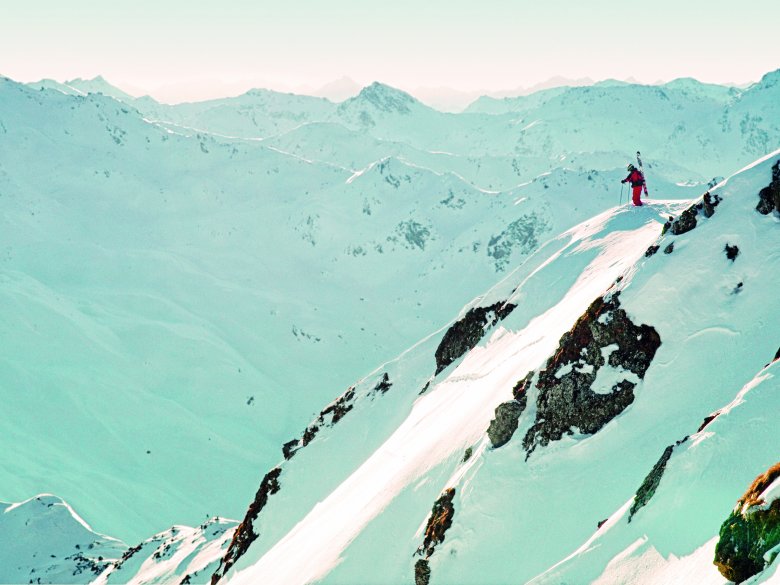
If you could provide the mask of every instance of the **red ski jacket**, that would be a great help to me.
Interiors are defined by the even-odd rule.
[[[622,182],[630,182],[633,187],[642,186],[646,183],[643,174],[637,169],[633,169],[629,174]]]

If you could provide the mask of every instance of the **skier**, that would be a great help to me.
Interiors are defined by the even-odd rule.
[[[627,169],[629,173],[627,177],[620,182],[623,183],[631,182],[633,196],[632,200],[634,206],[641,206],[643,205],[640,199],[641,193],[644,187],[644,194],[647,195],[647,189],[644,177],[641,171],[632,164],[628,164]]]

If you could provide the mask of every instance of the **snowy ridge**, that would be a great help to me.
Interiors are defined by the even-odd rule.
[[[564,552],[565,543],[582,531],[580,527],[564,538],[559,525],[553,533],[560,542],[527,564],[502,565],[502,573],[487,573],[483,563],[469,564],[465,559],[473,555],[480,559],[478,548],[483,541],[494,551],[501,541],[459,537],[463,530],[479,532],[482,524],[472,512],[474,497],[479,497],[478,516],[485,515],[484,505],[500,506],[508,494],[520,489],[524,499],[538,493],[550,494],[572,512],[568,525],[576,526],[576,517],[564,492],[554,486],[557,479],[550,466],[569,474],[594,462],[589,455],[580,452],[577,465],[566,453],[584,450],[605,461],[623,461],[630,465],[644,460],[651,444],[637,420],[653,420],[642,413],[659,405],[647,401],[665,385],[664,375],[679,375],[679,368],[701,375],[696,363],[711,350],[703,331],[726,336],[740,366],[735,372],[716,374],[737,381],[757,360],[748,358],[747,347],[736,343],[734,325],[709,326],[685,311],[683,330],[692,332],[686,339],[700,339],[699,348],[687,350],[692,354],[670,369],[667,365],[651,366],[647,377],[635,390],[636,401],[622,415],[636,422],[637,430],[620,424],[621,416],[587,441],[574,430],[574,442],[569,438],[534,455],[527,464],[531,470],[544,464],[548,478],[532,472],[537,488],[521,479],[515,489],[493,485],[499,462],[509,456],[518,466],[513,452],[520,444],[517,439],[493,455],[481,438],[497,404],[508,397],[511,386],[551,354],[560,338],[591,301],[617,283],[629,312],[639,313],[639,322],[655,323],[663,341],[656,362],[664,364],[684,339],[657,314],[633,303],[635,296],[682,294],[660,286],[660,274],[675,270],[674,264],[694,262],[702,267],[681,284],[700,290],[700,280],[707,271],[724,272],[732,262],[710,244],[718,221],[730,225],[729,233],[713,238],[717,241],[758,230],[764,238],[778,238],[773,219],[755,213],[756,193],[768,181],[767,170],[776,155],[719,185],[716,191],[722,199],[712,219],[702,219],[691,236],[664,236],[677,241],[677,250],[670,256],[645,257],[644,251],[658,240],[662,221],[671,209],[660,206],[630,215],[613,209],[569,232],[563,239],[572,238],[557,250],[528,264],[529,275],[507,300],[519,304],[499,329],[455,366],[448,368],[427,387],[423,396],[411,404],[407,420],[400,420],[396,430],[383,430],[387,437],[341,485],[333,484],[331,493],[310,494],[319,504],[307,513],[287,499],[286,516],[297,509],[301,519],[282,519],[271,498],[268,511],[260,516],[260,526],[279,536],[260,540],[237,565],[238,570],[229,582],[243,583],[265,580],[289,583],[320,581],[340,583],[363,579],[372,582],[359,561],[364,551],[402,549],[399,543],[408,542],[407,551],[420,533],[421,517],[407,523],[407,537],[399,529],[398,514],[408,515],[411,509],[425,510],[423,493],[434,494],[443,487],[456,487],[454,524],[443,543],[444,553],[437,551],[431,561],[432,574],[444,583],[451,582],[455,572],[466,582],[504,582],[510,573],[532,579],[534,566]],[[326,443],[315,440],[289,463],[281,475],[281,495],[302,473],[301,467],[317,459],[327,467],[330,458],[323,449],[335,450],[354,441],[347,438],[360,429],[358,418],[372,416],[358,403],[331,432]],[[747,298],[734,282],[736,292],[717,286],[706,306],[715,307],[721,304],[734,312],[733,298],[748,299],[736,315],[760,305],[770,290],[760,282],[772,282],[772,275],[764,272],[773,263],[762,254],[761,236],[741,252],[764,268],[758,273],[742,255],[733,264],[743,261],[741,274],[761,275]],[[551,277],[579,257],[578,279],[568,284],[562,297],[545,313],[532,309],[523,317],[523,307],[534,288],[534,281],[550,283]],[[691,386],[689,400],[701,402],[694,408],[684,407],[679,395],[674,398],[678,406],[667,405],[680,414],[670,421],[664,436],[686,437],[684,432],[675,431],[717,410],[726,421],[729,409],[712,398],[729,396],[727,388],[706,400]],[[604,490],[600,480],[583,488],[589,497],[605,502],[633,489],[626,477],[636,477],[641,468],[631,474],[619,466],[608,469],[601,465],[603,476],[615,481],[613,488]],[[718,575],[710,559],[705,572],[700,551],[693,569],[687,564],[658,564],[659,574],[647,573],[648,582],[660,582],[670,574],[689,575],[697,571]],[[531,533],[539,537],[542,518],[527,509],[519,518],[507,517],[501,530],[517,539],[516,521],[535,526]],[[399,555],[385,552],[387,560],[371,561],[379,565],[381,578],[404,579],[398,567]],[[630,501],[604,524],[599,534],[622,528]],[[764,340],[772,326],[745,317],[743,322]],[[654,505],[660,490],[630,524],[632,531]],[[624,448],[638,448],[635,456],[604,456],[619,446]],[[404,384],[388,369],[393,385],[387,396],[409,391],[398,387]],[[607,573],[602,582],[623,582],[626,573]],[[447,561],[446,550],[454,546],[460,548],[457,562]],[[722,521],[712,505],[708,522],[717,526]],[[470,446],[471,461],[458,465],[464,449]],[[700,444],[695,434],[681,448]],[[705,262],[686,258],[693,254],[709,258]],[[669,267],[658,263],[684,257]],[[603,569],[609,559],[601,558],[595,566]],[[714,319],[726,318],[727,313],[715,312]],[[392,525],[382,520],[389,516],[397,518]],[[704,538],[694,548],[703,547],[709,540]],[[290,526],[287,534],[278,523]],[[521,419],[520,430],[529,428]],[[292,496],[300,492],[292,485]],[[536,415],[531,407],[526,416]],[[581,574],[579,565],[572,574]],[[592,550],[589,543],[581,551]],[[723,472],[712,469],[713,476]],[[537,398],[532,392],[529,403]],[[715,265],[718,254],[723,259]],[[560,565],[553,574],[560,575]],[[745,473],[738,480],[745,482]]]
[[[198,527],[176,526],[132,547],[117,539],[95,532],[63,499],[47,494],[42,494],[22,502],[11,504],[0,504],[0,533],[14,537],[5,540],[0,556],[0,583],[92,583],[99,585],[110,583],[127,583],[142,584],[180,582],[188,576],[191,583],[208,583],[235,529],[236,522],[214,517]]]

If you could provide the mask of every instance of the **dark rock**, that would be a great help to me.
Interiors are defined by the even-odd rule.
[[[706,218],[709,218],[713,216],[715,212],[715,206],[718,204],[714,204],[713,200],[709,192],[706,192],[703,197],[702,203],[702,207],[703,213]]]
[[[607,519],[604,519],[598,522],[597,527],[597,529],[599,529],[608,521],[608,517]]]
[[[695,229],[697,222],[696,218],[697,212],[696,205],[693,205],[683,212],[677,220],[673,222],[670,229],[672,234],[676,235],[680,235]]]
[[[291,459],[292,457],[300,447],[300,442],[297,438],[284,444],[282,448],[284,459],[287,460]]]
[[[423,559],[419,559],[416,563],[414,568],[415,578],[415,585],[429,585],[431,573],[428,560]]]
[[[315,424],[308,426],[304,432],[302,438],[302,446],[305,447],[314,439],[316,435],[319,430],[319,426]]]
[[[355,387],[351,387],[330,405],[321,411],[314,423],[310,424],[304,431],[301,440],[291,440],[284,444],[282,448],[285,459],[289,459],[300,449],[307,446],[316,436],[322,427],[335,425],[342,418],[353,408],[353,403],[355,396]],[[374,390],[379,391],[386,392],[391,385],[386,373]],[[330,415],[330,421],[326,420]]]
[[[712,414],[705,417],[703,422],[698,429],[697,432],[700,432],[705,428],[714,420],[719,416],[720,412],[716,412]]]
[[[668,254],[667,255],[672,253],[674,249],[674,242],[669,243],[664,250],[664,254]]]
[[[774,500],[768,508],[762,510],[756,506],[764,503],[759,496],[776,478],[780,477],[780,463],[777,463],[764,473],[757,477],[744,495],[739,499],[735,508],[720,528],[720,538],[716,546],[714,563],[725,578],[736,583],[740,583],[761,572],[765,567],[764,554],[780,543],[780,499]]]
[[[392,387],[392,383],[390,382],[388,374],[384,373],[382,377],[373,390],[373,394],[379,393],[384,394]]]
[[[319,423],[325,423],[327,415],[331,416],[330,426],[334,425],[353,408],[352,402],[355,396],[355,388],[353,386],[333,403],[321,412],[318,418]]]
[[[738,246],[734,245],[726,244],[724,250],[728,259],[734,262],[739,254],[739,250]]]
[[[488,307],[471,308],[463,318],[453,324],[446,332],[435,352],[436,366],[436,375],[442,371],[453,362],[475,347],[485,333],[487,329],[506,317],[513,311],[516,305],[509,303],[498,302]]]
[[[513,400],[500,404],[495,410],[495,417],[491,422],[487,431],[488,436],[494,448],[501,447],[509,441],[518,427],[519,418],[523,411],[525,406]]]
[[[661,342],[655,329],[647,325],[636,326],[620,306],[618,292],[611,296],[596,299],[570,330],[562,336],[557,352],[547,362],[544,370],[539,373],[536,420],[523,439],[523,446],[529,455],[539,445],[544,446],[552,441],[561,439],[564,434],[572,434],[575,428],[582,434],[594,434],[633,402],[634,383],[626,379],[614,384],[608,393],[596,393],[592,387],[600,368],[606,364],[601,350],[613,344],[618,346],[609,356],[609,365],[614,368],[623,368],[643,378]]]
[[[656,463],[650,472],[643,481],[636,493],[634,501],[630,509],[628,522],[630,523],[636,512],[647,504],[654,494],[659,484],[667,463],[671,456],[675,445],[670,445],[664,451],[661,457]]]
[[[779,347],[774,357],[773,361],[780,359],[780,349]]]
[[[435,502],[426,526],[425,537],[422,545],[418,548],[417,555],[424,555],[427,560],[432,555],[437,545],[444,541],[446,531],[451,527],[454,514],[453,500],[456,492],[455,488],[448,488]]]
[[[658,245],[653,245],[648,248],[645,253],[645,257],[650,257],[655,254],[659,250],[660,246]]]
[[[270,496],[278,493],[281,487],[279,480],[282,469],[277,467],[267,473],[264,477],[253,501],[250,505],[244,519],[237,527],[230,544],[225,554],[211,579],[211,584],[215,585],[247,550],[253,541],[257,539],[258,535],[253,524],[262,510],[266,505]]]
[[[665,235],[667,232],[671,227],[674,220],[674,218],[670,216],[663,226],[661,235]]]
[[[465,450],[464,455],[462,461],[464,463],[468,461],[471,457],[473,452],[472,447],[469,447]]]
[[[733,288],[732,294],[737,294],[741,292],[743,287],[743,282],[739,282],[734,289]]]
[[[769,185],[759,192],[759,202],[756,209],[759,213],[766,215],[774,211],[780,212],[780,159],[772,166],[772,179]]]

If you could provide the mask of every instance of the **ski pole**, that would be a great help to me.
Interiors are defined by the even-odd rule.
[[[621,184],[620,204],[621,205],[622,205],[622,201],[624,186],[624,184]]]

